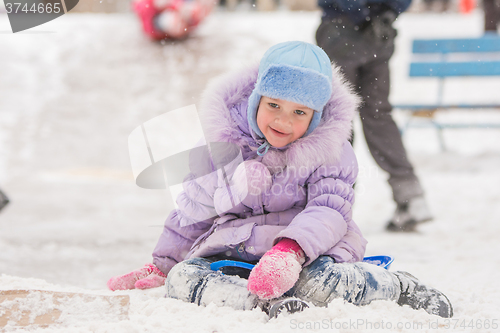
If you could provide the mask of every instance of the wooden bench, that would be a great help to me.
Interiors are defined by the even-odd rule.
[[[439,80],[436,104],[400,104],[394,105],[394,109],[407,110],[414,116],[427,116],[430,121],[414,123],[411,116],[401,130],[402,135],[410,127],[434,126],[438,131],[441,148],[445,150],[442,130],[446,128],[454,129],[475,127],[485,129],[500,128],[500,123],[441,123],[434,120],[435,111],[447,109],[493,109],[500,108],[500,97],[498,103],[492,104],[444,103],[443,98],[445,79],[451,77],[463,77],[500,76],[500,36],[491,34],[480,38],[466,39],[449,39],[413,40],[413,51],[414,58],[424,55],[434,55],[430,61],[422,60],[413,61],[410,65],[409,76],[413,78],[424,77],[435,77]],[[450,59],[452,55],[464,56],[458,61]]]

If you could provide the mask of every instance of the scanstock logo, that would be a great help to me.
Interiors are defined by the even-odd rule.
[[[78,4],[79,0],[24,0],[3,0],[11,26],[13,33],[19,32],[25,30],[38,26],[55,19],[67,13],[71,10]]]

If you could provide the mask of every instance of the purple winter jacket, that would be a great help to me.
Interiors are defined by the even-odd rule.
[[[176,263],[192,257],[205,257],[221,254],[249,261],[258,259],[283,237],[295,240],[305,252],[307,265],[321,255],[329,255],[337,262],[354,262],[362,260],[367,243],[352,218],[352,206],[354,202],[353,186],[358,172],[356,157],[348,140],[351,132],[352,120],[359,102],[337,69],[333,68],[332,96],[324,109],[320,124],[312,133],[291,143],[283,148],[272,148],[263,156],[258,156],[256,150],[264,141],[256,137],[247,120],[247,100],[253,89],[257,78],[258,70],[256,66],[225,75],[212,82],[203,95],[200,114],[207,142],[222,142],[233,143],[241,149],[243,161],[256,160],[267,167],[272,184],[260,194],[249,194],[236,205],[231,205],[230,196],[221,179],[221,172],[214,172],[201,183],[194,180],[183,183],[184,190],[177,198],[178,209],[174,209],[166,220],[163,231],[153,253],[153,263],[166,275]],[[234,173],[234,168],[229,167],[226,175],[230,180]]]

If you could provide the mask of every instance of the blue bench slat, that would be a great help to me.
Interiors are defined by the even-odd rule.
[[[412,123],[410,127],[420,128],[435,127],[439,129],[468,129],[472,128],[489,129],[500,129],[500,123],[493,123],[489,124],[481,123],[470,123],[466,124],[466,123],[461,124],[455,123],[446,123],[430,122],[428,123]]]
[[[401,104],[392,106],[397,109],[409,110],[415,114],[419,111],[426,111],[444,109],[491,109],[500,108],[500,104],[468,104],[464,103],[448,104],[441,103],[443,96],[445,77],[470,76],[500,76],[500,57],[491,58],[490,56],[495,56],[495,52],[500,52],[500,36],[494,35],[486,35],[480,38],[413,40],[413,54],[433,54],[440,55],[441,62],[432,61],[428,62],[417,61],[410,64],[410,77],[439,77],[439,83],[437,103],[433,104]],[[434,126],[438,131],[441,150],[446,150],[442,130],[446,128],[455,129],[466,128],[499,129],[500,123],[441,123],[430,120],[426,122],[410,123],[410,119],[401,130],[401,135],[410,127]],[[473,61],[450,61],[452,57],[444,56],[451,53],[467,53],[467,57]],[[478,53],[489,53],[489,61],[484,60],[478,61],[478,57],[484,57]],[[429,117],[433,117],[433,113],[429,113]]]
[[[473,61],[469,62],[415,62],[410,64],[410,77],[439,77],[462,76],[495,76],[500,75],[500,61]]]
[[[413,110],[411,111],[422,110],[448,109],[460,108],[461,109],[493,109],[500,108],[500,102],[497,104],[464,104],[460,103],[456,104],[397,104],[393,105],[393,108],[398,109]]]
[[[462,39],[443,39],[421,40],[413,40],[413,53],[417,53],[421,54],[426,53],[446,53],[479,52],[500,52],[500,36],[485,36],[480,38]]]

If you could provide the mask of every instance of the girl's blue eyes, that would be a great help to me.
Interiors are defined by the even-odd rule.
[[[299,115],[305,115],[306,113],[304,111],[300,110],[295,110],[294,112]],[[269,103],[267,104],[273,108],[279,108],[279,105],[275,103]]]

